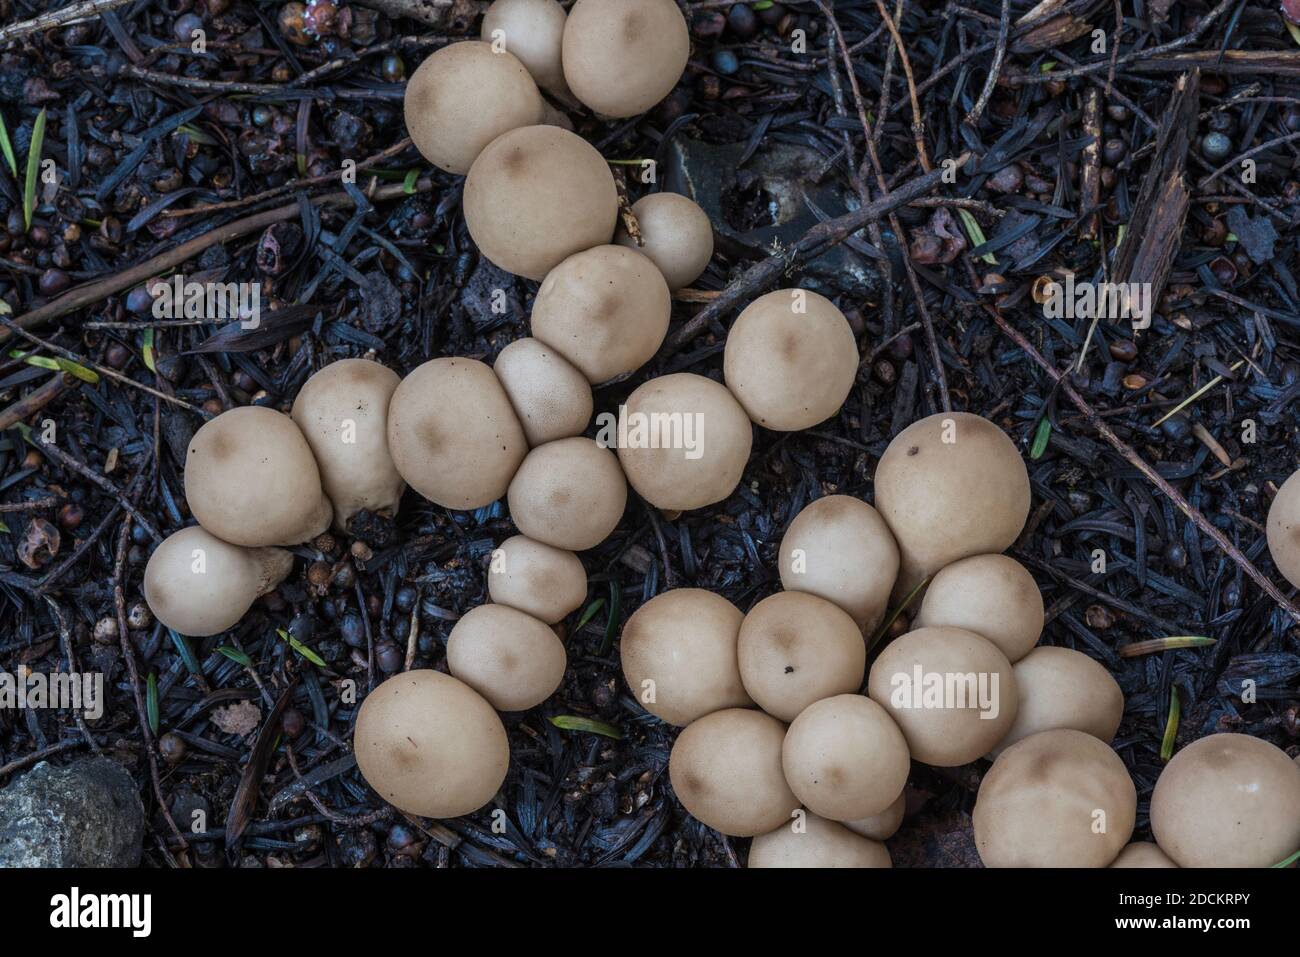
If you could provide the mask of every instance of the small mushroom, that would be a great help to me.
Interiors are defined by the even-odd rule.
[[[852,821],[885,812],[902,792],[910,770],[910,756],[903,735],[884,708],[867,697],[856,693],[831,696],[810,704],[790,724],[783,743],[783,766],[786,778],[796,797],[811,811],[832,821]]]
[[[556,548],[522,535],[516,535],[503,542],[492,554],[489,565],[488,590],[491,601],[520,610],[548,624],[555,624],[580,606],[587,595],[587,576],[581,561],[573,552]]]
[[[394,371],[369,359],[351,358],[330,363],[306,380],[295,400],[291,414],[311,448],[320,471],[323,488],[333,505],[335,527],[346,532],[348,521],[361,509],[392,516],[396,514],[405,485],[388,452],[387,418],[390,399],[401,380]]]
[[[781,750],[786,726],[774,718],[756,710],[734,708],[713,712],[691,723],[678,736],[670,753],[669,772],[672,788],[685,809],[702,823],[728,836],[753,836],[771,831],[789,821],[798,804],[785,779],[781,763]]]
[[[862,630],[873,631],[882,621],[899,568],[899,552],[892,534],[878,512],[869,504],[847,495],[828,495],[809,503],[791,522],[780,543],[779,572],[783,587],[788,591],[806,592],[830,601],[848,613]]]
[[[475,359],[444,357],[425,362],[407,375],[394,392],[389,406],[387,429],[389,449],[398,472],[412,488],[426,498],[446,508],[468,510],[482,507],[502,498],[528,449],[521,425],[500,382],[489,367]]]
[[[580,435],[590,422],[593,410],[592,389],[583,374],[555,350],[535,338],[525,337],[514,341],[505,347],[497,357],[493,369],[506,392],[521,423],[530,448],[558,439]]]
[[[468,231],[484,256],[504,270],[539,282],[569,255],[611,242],[618,214],[618,197],[613,177],[601,153],[576,134],[553,126],[527,126],[502,134],[483,149],[465,181],[462,205]]]
[[[981,635],[999,647],[1013,664],[1026,656],[1038,642],[1044,623],[1044,606],[1039,588],[1032,576],[1020,563],[1003,554],[987,554],[961,559],[945,567],[936,574],[927,588],[913,627],[946,626],[961,628]]]
[[[901,569],[894,596],[901,599],[928,576],[964,557],[1005,551],[1016,539],[1025,525],[1030,505],[1030,486],[1025,464],[1014,444],[996,424],[971,413],[949,412],[932,415],[908,426],[892,440],[878,463],[875,478],[875,505],[893,532],[901,553]]]
[[[913,759],[938,767],[953,767],[966,764],[988,753],[1004,737],[1014,721],[1017,709],[1017,688],[1011,663],[995,645],[974,633],[955,628],[933,627],[910,631],[887,645],[870,668],[867,685],[869,697],[888,710],[902,731]]]
[[[653,357],[665,338],[671,313],[671,298],[667,284],[653,262],[639,252],[619,245],[601,245],[569,256],[547,274],[535,298],[531,316],[532,336],[561,354],[596,385],[639,368]]]
[[[1271,867],[1300,849],[1300,768],[1281,749],[1261,739],[1246,734],[1216,733],[1196,740],[1175,754],[1160,774],[1152,795],[1150,813],[1152,833],[1161,850],[1181,867]]]
[[[1154,842],[1138,842],[1129,843],[1109,866],[1111,868],[1174,868],[1178,867]]]
[[[1105,743],[1110,743],[1118,729],[1124,710],[1123,692],[1108,670],[1085,654],[1071,649],[1041,645],[1012,666],[1019,698],[1015,721],[1005,737],[991,753],[995,756],[1016,742],[1039,732],[1061,728],[1075,729],[1092,735]]]
[[[1280,487],[1269,508],[1266,523],[1266,535],[1269,552],[1280,574],[1293,586],[1300,587],[1300,470],[1290,476]]]
[[[191,512],[206,531],[230,543],[250,547],[299,544],[328,529],[334,514],[332,506],[322,489],[320,473],[308,442],[290,417],[267,407],[249,406],[231,409],[206,422],[190,439],[185,470],[185,493]]]
[[[876,841],[885,841],[897,832],[902,823],[906,808],[905,793],[900,793],[890,806],[878,814],[855,820],[842,822],[845,827],[858,834]]]
[[[768,833],[755,837],[751,844],[747,864],[747,868],[892,868],[890,855],[884,844],[857,834],[840,824],[807,812]]]
[[[143,587],[145,599],[154,616],[165,625],[183,635],[201,637],[218,634],[236,625],[257,598],[269,592],[287,577],[293,566],[293,554],[278,548],[245,548],[222,541],[200,527],[192,526],[175,532],[160,543],[149,558],[144,574]]]
[[[569,12],[563,35],[562,59],[565,78],[575,97],[598,114],[612,118],[631,117],[649,110],[671,93],[686,66],[691,46],[686,21],[674,0],[578,0]]]
[[[495,708],[502,711],[524,711],[545,701],[562,683],[567,661],[564,645],[549,625],[525,613],[504,605],[484,604],[472,609],[457,621],[447,640],[447,664],[451,674],[478,692]]]
[[[522,534],[554,547],[578,551],[595,547],[609,536],[620,521],[626,504],[627,486],[616,456],[589,438],[572,436],[539,446],[528,453],[509,484],[508,503],[511,517]]]
[[[631,486],[646,500],[659,509],[684,511],[711,505],[728,497],[740,482],[752,448],[752,427],[747,415],[725,387],[701,375],[677,373],[651,379],[632,392],[621,412],[628,425],[628,442],[618,441],[618,456]],[[663,437],[676,431],[679,440],[652,442],[651,436]]]
[[[432,164],[453,174],[466,174],[482,151],[500,135],[515,129],[541,123],[544,103],[535,83],[523,63],[508,51],[495,52],[490,42],[462,41],[444,46],[427,57],[407,82],[403,108],[407,129],[416,148]]]
[[[359,770],[371,787],[390,804],[410,814],[435,818],[451,818],[471,813],[491,801],[504,780],[509,764],[509,745],[503,724],[491,705],[467,684],[453,677],[431,670],[413,670],[389,678],[367,695],[357,715],[353,744]]]
[[[830,696],[857,691],[862,683],[867,652],[861,633],[849,615],[825,599],[801,592],[779,592],[762,600],[749,611],[740,627],[737,648],[739,669],[746,691],[763,710],[785,722],[793,721],[807,706]],[[901,787],[902,782],[889,793],[890,801]]]
[[[687,287],[705,271],[712,257],[714,248],[712,226],[705,211],[687,197],[671,192],[658,192],[644,196],[631,206],[631,211],[637,221],[642,242],[639,246],[621,225],[616,238],[616,243],[636,249],[648,257],[662,273],[669,289],[674,291]]]
[[[538,86],[563,100],[571,99],[572,95],[564,79],[561,57],[563,33],[566,21],[566,11],[556,0],[494,0],[484,14],[480,32],[481,39],[511,53],[523,64]]]
[[[740,313],[728,333],[724,353],[724,376],[726,384],[756,424],[779,432],[807,429],[837,414],[853,387],[859,363],[856,339],[846,317],[829,299],[804,289],[782,289],[760,296]]]
[[[743,613],[728,600],[705,589],[679,588],[659,594],[636,610],[625,624],[619,648],[626,683],[637,701],[648,711],[672,725],[685,726],[710,713],[724,709],[752,707],[753,702],[743,687],[738,667],[736,646]]]

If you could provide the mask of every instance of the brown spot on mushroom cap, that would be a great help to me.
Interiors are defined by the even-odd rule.
[[[1107,743],[1112,740],[1120,724],[1124,710],[1124,696],[1118,684],[1105,667],[1077,650],[1042,645],[1013,665],[1018,697],[1016,718],[1009,731],[992,752],[994,757],[1016,742],[1038,732],[1061,728],[1070,728],[1088,733]]]
[[[677,193],[659,192],[646,195],[633,204],[631,210],[638,223],[642,244],[638,245],[621,225],[615,242],[637,250],[648,257],[662,273],[669,288],[673,291],[687,287],[703,273],[711,260],[714,246],[712,226],[706,213],[690,199]]]
[[[627,497],[626,482],[616,456],[589,438],[572,436],[539,446],[528,453],[509,484],[508,501],[511,516],[522,534],[552,546],[577,551],[594,547],[610,535],[622,517]]]
[[[892,868],[890,855],[884,844],[848,830],[846,826],[808,812],[769,833],[755,837],[751,844],[747,862],[747,868]]]
[[[571,551],[556,548],[521,535],[505,540],[493,554],[489,567],[488,588],[492,601],[515,608],[549,624],[554,624],[579,607],[586,597],[588,588],[585,570],[579,558]]]
[[[448,638],[447,661],[451,673],[484,696],[496,709],[504,711],[523,711],[541,703],[553,693],[563,679],[567,658],[563,644],[549,625],[520,611],[503,605],[485,604],[472,609],[456,622]]]
[[[1044,623],[1044,607],[1040,590],[1032,575],[1019,563],[1006,555],[989,554],[968,557],[946,566],[936,574],[927,588],[921,606],[913,623],[914,627],[945,626],[961,628],[981,635],[999,647],[1013,664],[1023,658],[1038,642]]]
[[[593,111],[608,117],[630,117],[650,109],[670,93],[686,67],[691,42],[684,17],[673,0],[578,0],[569,12],[562,41],[562,62],[566,80],[574,95]]]
[[[1270,554],[1278,570],[1286,580],[1296,587],[1300,587],[1300,472],[1295,472],[1283,483],[1270,506],[1266,522],[1266,535]]]

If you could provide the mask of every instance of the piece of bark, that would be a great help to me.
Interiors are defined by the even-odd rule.
[[[357,0],[364,6],[369,7],[391,18],[409,18],[431,26],[444,27],[460,21],[467,26],[489,5],[481,0]]]
[[[1100,179],[1102,128],[1101,119],[1101,90],[1094,86],[1087,91],[1082,114],[1082,123],[1085,134],[1092,138],[1089,144],[1084,147],[1080,175],[1081,210],[1092,210],[1100,204]],[[1087,215],[1081,228],[1081,237],[1085,239],[1096,238],[1099,214],[1094,211]]]
[[[1014,40],[1009,48],[1015,53],[1032,53],[1062,46],[1092,31],[1093,27],[1085,18],[1089,12],[1100,4],[1093,2],[1081,3],[1076,0],[1043,0],[1016,21],[1017,28],[1032,23],[1037,24]]]

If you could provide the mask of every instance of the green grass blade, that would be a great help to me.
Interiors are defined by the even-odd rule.
[[[30,230],[36,205],[36,188],[40,173],[40,163],[46,124],[46,110],[42,109],[35,121],[27,159],[26,178],[24,193],[24,214],[26,229]]]
[[[223,645],[218,647],[216,650],[231,660],[245,667],[251,667],[253,663],[251,658],[247,654],[240,650],[232,647]]]
[[[312,663],[322,668],[328,668],[327,663],[316,653],[310,648],[292,636],[284,629],[276,629],[278,635],[284,640],[296,651],[302,656]]]
[[[156,674],[151,671],[147,677],[147,716],[150,727],[154,735],[158,734],[160,726],[160,719],[159,696]]]
[[[555,727],[565,730],[583,731],[599,734],[617,740],[622,739],[623,735],[620,729],[608,723],[593,719],[569,715],[561,715],[548,718]]]
[[[1181,711],[1181,703],[1177,687],[1173,687],[1171,691],[1171,697],[1169,713],[1162,741],[1160,753],[1162,761],[1168,762],[1173,757],[1176,736],[1179,724]]]
[[[11,171],[12,175],[16,182],[18,174],[16,158],[2,114],[0,114],[0,149]]]
[[[1051,422],[1045,414],[1044,417],[1040,420],[1030,452],[1030,460],[1038,460],[1044,453],[1048,445],[1052,430]]]

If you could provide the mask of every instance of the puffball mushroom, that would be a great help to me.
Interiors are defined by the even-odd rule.
[[[309,444],[320,472],[323,489],[333,505],[335,526],[346,532],[348,521],[361,509],[395,516],[405,485],[389,454],[387,435],[388,404],[401,379],[394,371],[369,359],[351,358],[329,363],[307,379],[295,400],[291,415]]]
[[[447,508],[466,510],[483,507],[501,498],[528,451],[523,429],[499,380],[488,366],[474,359],[443,357],[424,362],[405,377],[394,392],[388,409],[387,440],[394,463],[405,482],[427,499]]]
[[[770,832],[757,836],[752,840],[747,863],[747,868],[891,868],[892,862],[885,845],[852,832],[842,825],[809,813]]]
[[[184,479],[186,496],[191,512],[205,530],[229,543],[249,547],[300,544],[327,530],[333,517],[333,508],[322,489],[320,473],[309,443],[290,417],[267,407],[249,406],[231,409],[208,421],[195,433],[189,444]]]
[[[798,804],[785,779],[781,763],[781,749],[786,727],[775,718],[756,710],[734,708],[713,712],[691,723],[678,736],[670,754],[669,773],[673,790],[687,811],[707,826],[729,836],[753,836],[771,831],[789,821]]]
[[[883,618],[899,567],[898,548],[888,527],[875,509],[861,500],[843,495],[827,495],[807,505],[791,522],[780,543],[779,572],[783,587],[788,591],[807,592],[832,602],[849,614],[860,628],[867,631],[875,630]]]
[[[1052,729],[1069,728],[1089,733],[1105,743],[1110,743],[1118,729],[1124,710],[1124,695],[1107,668],[1077,650],[1042,645],[1013,665],[1018,697],[1016,718],[1010,729],[994,750],[994,756],[1013,744],[1033,734]]]
[[[558,440],[539,446],[528,453],[509,484],[508,505],[512,519],[522,533],[536,540],[555,547],[578,551],[595,547],[611,534],[621,518],[626,504],[627,485],[616,455],[589,438],[573,437]]]
[[[403,105],[405,124],[415,146],[430,163],[453,174],[466,174],[482,151],[496,138],[511,130],[540,123],[543,115],[543,101],[535,82],[522,62],[508,51],[495,52],[490,42],[462,41],[446,45],[426,58],[408,80]]]
[[[562,40],[562,61],[565,78],[574,95],[585,105],[603,117],[620,118],[635,116],[655,106],[671,92],[686,67],[690,49],[689,33],[684,17],[674,0],[580,0],[570,9]]]
[[[609,167],[596,149],[576,134],[553,126],[527,126],[505,133],[489,143],[474,163],[464,184],[463,207],[466,225],[475,243],[490,261],[506,271],[539,281],[571,254],[611,242],[618,214],[617,191]]]
[[[1109,866],[1111,868],[1175,868],[1179,867],[1153,842],[1133,842],[1126,846]]]
[[[919,611],[913,623],[915,627],[940,626],[958,627],[981,635],[999,647],[1013,664],[1025,657],[1038,642],[1044,623],[1044,608],[1041,592],[1031,574],[1017,561],[1002,554],[987,554],[965,558],[943,568],[936,574],[927,588]]]
[[[875,505],[893,533],[900,549],[901,567],[894,597],[903,598],[926,577],[963,558],[973,555],[1002,552],[1016,540],[1025,524],[1030,506],[1030,486],[1025,464],[1014,444],[996,424],[971,413],[950,412],[932,415],[908,426],[891,441],[878,465],[875,476]]]
[[[1216,733],[1196,740],[1175,754],[1160,774],[1151,799],[1151,830],[1158,845],[1179,867],[1270,867],[1300,849],[1300,768],[1281,749],[1261,739],[1246,734]]]
[[[535,447],[557,439],[580,435],[591,420],[593,409],[592,389],[583,374],[556,351],[535,338],[525,337],[512,342],[501,351],[492,367],[506,392],[523,428],[529,446]]]
[[[556,0],[494,0],[484,14],[480,34],[483,41],[498,44],[521,62],[538,86],[562,99],[573,97],[564,79],[561,57],[563,33],[566,21],[566,11]]]
[[[748,708],[754,703],[743,687],[738,666],[736,646],[743,615],[730,601],[710,591],[693,588],[678,588],[659,594],[641,606],[625,623],[619,648],[624,676],[631,692],[646,710],[672,725],[686,726],[707,714],[729,708]]]
[[[731,495],[741,478],[752,447],[752,427],[745,412],[725,387],[706,377],[690,373],[676,373],[651,379],[631,393],[620,413],[628,424],[627,441],[618,440],[618,457],[632,487],[649,503],[660,509],[684,511],[711,505]],[[673,432],[672,424],[680,425],[677,441],[663,441],[665,431]]]
[[[895,803],[906,782],[910,768],[910,757],[904,737],[883,707],[861,694],[841,694],[819,700],[806,707],[790,724],[783,743],[783,767],[787,781],[796,797],[811,811],[832,821],[851,821],[882,813]]]
[[[964,765],[988,753],[1007,734],[1017,713],[1017,687],[1011,663],[995,645],[972,632],[950,627],[928,627],[908,632],[886,646],[870,669],[867,685],[869,697],[888,710],[906,739],[912,758],[938,768]]]
[[[902,824],[906,808],[905,793],[900,793],[890,806],[878,814],[855,820],[841,822],[846,827],[857,834],[877,841],[883,841],[893,836]]]
[[[754,422],[773,431],[794,431],[809,428],[836,414],[851,391],[859,363],[856,339],[846,317],[829,299],[804,289],[780,289],[757,298],[738,315],[727,336],[724,352],[724,380]]]
[[[687,287],[705,271],[712,257],[714,246],[711,222],[703,209],[687,197],[671,192],[658,192],[644,196],[631,206],[631,211],[638,222],[642,244],[638,245],[620,224],[616,238],[617,243],[637,250],[649,258],[661,272],[670,290],[677,290]]]
[[[1295,472],[1280,487],[1270,506],[1266,522],[1266,535],[1269,551],[1278,570],[1286,580],[1296,587],[1300,587],[1300,472]]]
[[[546,700],[562,683],[567,661],[564,645],[549,625],[521,611],[500,604],[484,604],[473,608],[457,621],[449,634],[447,648],[447,665],[452,674],[479,693],[495,708],[502,711],[524,711]]]
[[[1136,817],[1137,792],[1122,759],[1106,744],[1088,734],[1070,729],[1057,729],[1030,736],[1005,750],[982,779],[972,817],[977,850],[986,867],[1107,867],[1115,860],[1132,834]]]
[[[763,710],[785,722],[793,721],[806,707],[824,698],[858,690],[862,683],[867,650],[861,633],[849,615],[825,599],[801,592],[779,592],[760,601],[746,615],[740,627],[737,646],[739,669],[746,691]],[[890,801],[902,786],[901,782],[889,794]]]
[[[218,634],[236,625],[256,598],[268,593],[287,577],[293,566],[293,554],[277,547],[247,548],[227,543],[197,525],[178,530],[162,541],[152,553],[146,566],[143,582],[145,600],[156,618],[168,627],[183,635],[201,637]]]
[[[636,369],[651,359],[665,338],[671,313],[671,297],[663,276],[649,258],[634,250],[616,245],[601,245],[569,256],[547,274],[535,297],[531,317],[532,336],[559,352],[595,385]]]
[[[488,576],[488,592],[493,602],[517,609],[548,624],[555,624],[581,605],[587,594],[587,576],[581,561],[573,552],[557,548],[518,534],[506,540],[491,555]]]

